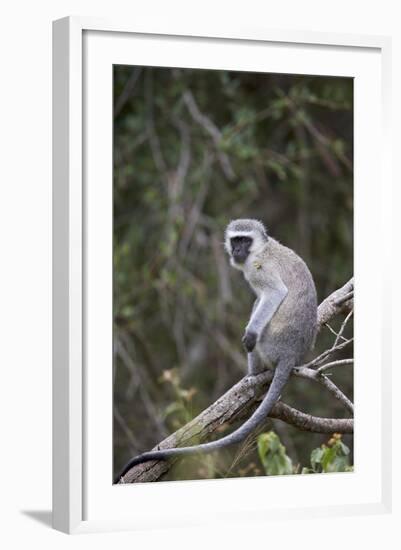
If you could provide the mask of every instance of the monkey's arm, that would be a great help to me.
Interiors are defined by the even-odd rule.
[[[271,320],[282,302],[286,296],[288,292],[287,288],[280,278],[274,282],[274,285],[270,286],[264,290],[259,298],[257,305],[254,309],[244,335],[243,342],[248,352],[253,350],[259,337],[264,329]]]

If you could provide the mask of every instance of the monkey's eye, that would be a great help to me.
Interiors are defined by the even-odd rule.
[[[232,245],[246,244],[250,244],[252,243],[252,239],[250,237],[244,236],[240,236],[236,237],[233,237],[231,240]]]

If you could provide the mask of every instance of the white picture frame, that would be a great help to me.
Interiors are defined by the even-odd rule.
[[[391,507],[390,431],[386,422],[391,406],[391,361],[388,338],[389,298],[384,299],[390,256],[390,242],[382,237],[390,233],[387,213],[391,207],[391,185],[388,134],[390,115],[389,97],[391,41],[386,37],[341,35],[297,31],[177,28],[172,25],[150,29],[125,23],[70,16],[54,22],[53,43],[53,438],[53,526],[67,533],[122,529],[141,529],[172,526],[203,525],[214,521],[217,506],[224,500],[224,513],[218,520],[228,522],[265,521],[267,509],[271,518],[299,518],[316,515],[345,515],[388,512]],[[357,423],[361,454],[367,443],[363,434],[367,412],[373,409],[381,443],[371,463],[356,469],[353,483],[336,474],[328,476],[306,476],[308,487],[302,505],[293,494],[294,505],[287,506],[292,482],[296,494],[307,489],[296,479],[277,478],[217,481],[111,486],[111,376],[107,379],[107,368],[111,369],[111,284],[111,151],[112,121],[103,107],[109,103],[111,90],[108,81],[112,63],[219,68],[245,68],[249,62],[247,51],[251,48],[254,67],[262,67],[264,50],[275,47],[267,72],[314,72],[320,67],[318,74],[347,75],[356,78],[355,128],[356,280],[356,304],[360,319],[355,328],[357,337],[365,339],[376,335],[376,346],[367,353],[356,344],[357,363],[364,364],[364,377],[355,370]],[[373,211],[377,212],[370,243],[387,241],[382,253],[383,270],[373,266],[366,275],[364,268],[369,264],[369,251],[363,246]],[[330,488],[333,500],[316,502],[316,496]],[[269,502],[259,496],[262,483],[274,496]],[[373,310],[377,322],[370,326],[365,322]],[[86,182],[97,177],[97,194]],[[244,505],[239,508],[235,496],[242,492]],[[91,277],[96,269],[101,274],[96,282]],[[98,94],[90,95],[91,86],[97,86]],[[95,416],[104,429],[96,430]],[[194,507],[182,506],[190,498]],[[358,87],[370,93],[358,95]],[[119,504],[130,513],[122,515]]]

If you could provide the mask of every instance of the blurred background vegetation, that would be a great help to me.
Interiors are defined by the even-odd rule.
[[[240,342],[254,299],[240,273],[230,268],[223,249],[223,229],[232,218],[253,217],[263,221],[271,235],[295,250],[308,263],[317,285],[319,302],[353,275],[353,80],[348,78],[200,70],[114,66],[114,72],[114,451],[114,473],[132,456],[149,449],[198,414],[244,375],[247,361]],[[171,469],[166,479],[187,479],[263,475],[268,473],[254,437],[243,445],[200,458],[187,458]],[[347,417],[347,412],[323,388],[296,378],[288,384],[282,399],[302,411],[328,417]],[[329,439],[327,435],[304,433],[279,421],[268,420],[262,430],[277,433],[296,472],[310,467],[311,452]],[[352,367],[341,367],[332,372],[333,379],[352,400],[353,394]],[[315,354],[331,345],[334,336],[325,328],[318,338]],[[352,436],[342,437],[350,452],[349,458],[352,465]],[[229,432],[224,428],[217,438]],[[343,321],[337,318],[334,329]],[[346,329],[352,333],[352,322]]]

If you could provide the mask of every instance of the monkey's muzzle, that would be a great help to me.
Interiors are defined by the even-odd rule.
[[[244,264],[248,256],[248,254],[241,251],[237,254],[233,254],[233,259],[236,264]]]
[[[232,254],[233,260],[234,258],[235,263],[240,264],[244,264],[249,254],[249,251],[244,249],[245,248],[237,248],[239,249],[233,251]]]

